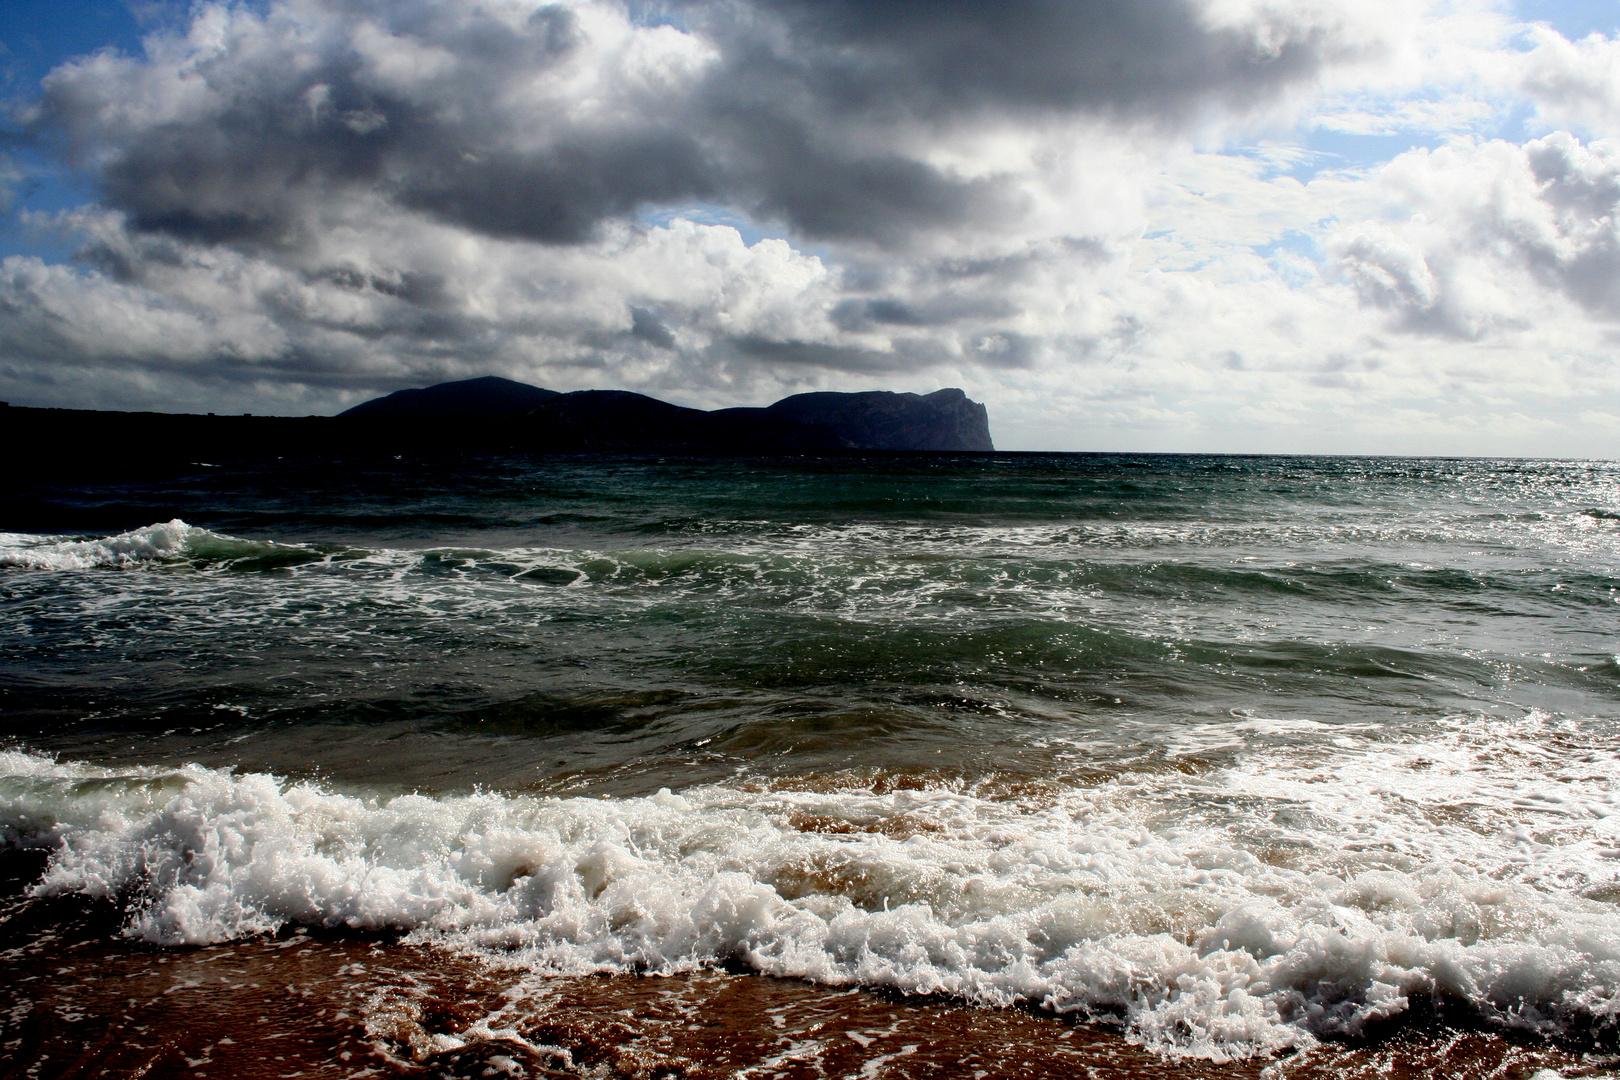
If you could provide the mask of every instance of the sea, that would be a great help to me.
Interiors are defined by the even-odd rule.
[[[489,456],[216,462],[199,460],[161,468],[113,462],[95,479],[32,479],[16,459],[0,492],[0,1003],[0,1075],[7,1077],[1197,1077],[1616,1076],[1620,1011],[1620,462],[1134,455],[934,454],[747,459]]]

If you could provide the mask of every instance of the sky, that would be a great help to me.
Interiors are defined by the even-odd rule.
[[[962,388],[987,405],[999,449],[1620,457],[1620,0],[467,0],[7,1],[0,5],[0,398],[18,406],[324,414],[399,388],[493,373],[559,390],[626,388],[698,408],[762,404],[805,390]]]

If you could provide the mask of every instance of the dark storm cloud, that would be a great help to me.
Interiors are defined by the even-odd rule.
[[[849,372],[893,371],[908,367],[905,356],[873,350],[809,342],[777,341],[749,337],[736,340],[731,344],[744,356],[790,367],[818,368]]]
[[[580,43],[574,15],[561,7],[542,7],[522,25],[437,5],[352,3],[355,22],[313,39],[279,38],[272,18],[257,41],[200,61],[194,71],[219,104],[199,114],[131,126],[124,119],[126,95],[146,91],[139,69],[112,74],[95,66],[64,69],[49,79],[33,130],[45,138],[61,140],[80,161],[95,161],[105,202],[127,213],[134,227],[206,242],[297,246],[325,212],[357,196],[376,195],[489,235],[569,244],[586,240],[599,220],[631,214],[640,205],[710,194],[703,152],[657,101],[628,94],[623,105],[641,118],[591,125],[499,106],[512,87],[564,62]],[[384,22],[395,35],[444,51],[459,62],[412,98],[374,85],[351,35],[368,20]],[[538,144],[516,149],[514,140]]]
[[[196,379],[381,389],[492,371],[542,379],[623,362],[640,380],[675,372],[690,385],[920,370],[939,365],[1030,366],[1044,353],[1036,312],[1057,264],[1087,272],[1120,256],[1104,238],[1048,234],[1053,197],[1035,160],[972,159],[978,139],[1007,132],[1084,162],[1081,141],[1152,138],[1266,104],[1343,56],[1332,33],[1285,9],[1217,26],[1195,0],[932,0],[672,0],[642,9],[597,2],[524,6],[516,0],[262,0],[193,6],[189,20],[153,36],[143,57],[97,54],[58,67],[22,116],[24,133],[76,165],[96,185],[102,205],[71,215],[80,234],[79,268],[16,268],[0,285],[18,300],[0,344],[43,368],[149,371]],[[691,225],[694,206],[820,247],[743,243],[740,233]],[[642,228],[638,213],[671,209],[681,228]],[[1062,221],[1059,231],[1112,227]]]
[[[1008,225],[1025,209],[1020,195],[994,180],[962,179],[912,157],[852,152],[851,130],[886,125],[935,129],[1013,114],[1023,117],[1087,113],[1174,128],[1217,107],[1245,108],[1315,74],[1331,53],[1331,44],[1320,30],[1281,35],[1280,43],[1261,48],[1253,30],[1206,28],[1195,6],[1182,0],[1067,0],[887,0],[764,0],[699,2],[685,6],[695,23],[724,44],[721,63],[699,98],[705,123],[733,144],[728,191],[745,208],[763,218],[781,218],[808,237],[900,242],[914,230],[963,224]]]
[[[790,125],[758,117],[751,125],[750,160],[738,171],[736,193],[757,218],[783,220],[799,234],[816,239],[868,240],[884,245],[902,245],[918,231],[971,223],[980,227],[1015,223],[1024,198],[998,179],[957,179],[928,164],[897,156],[854,158],[835,146],[819,145],[803,130],[780,133]]]
[[[881,0],[756,0],[745,2],[691,4],[715,35],[731,39],[727,70],[734,80],[791,87],[813,98],[828,114],[897,113],[932,119],[980,109],[1067,111],[1083,107],[1119,114],[1173,119],[1207,103],[1244,106],[1318,70],[1332,47],[1321,29],[1305,29],[1261,47],[1252,28],[1207,27],[1197,6],[1184,0]]]
[[[830,315],[839,327],[846,330],[862,330],[874,327],[896,327],[923,328],[947,326],[969,320],[996,320],[1009,318],[1017,313],[1016,306],[1003,296],[957,295],[943,292],[922,302],[910,303],[894,298],[848,300],[836,305]]]
[[[704,74],[674,88],[607,87],[612,107],[593,119],[571,116],[566,102],[524,104],[513,92],[590,47],[573,11],[552,5],[517,23],[449,4],[352,2],[329,6],[320,34],[290,35],[273,4],[255,40],[250,32],[191,66],[215,105],[130,124],[126,98],[150,92],[139,69],[68,68],[50,77],[33,129],[94,164],[104,198],[139,228],[209,242],[296,246],[336,203],[372,194],[488,235],[564,244],[587,240],[600,221],[628,216],[640,206],[706,199],[786,222],[807,237],[868,239],[892,245],[928,228],[1010,225],[1026,210],[1022,196],[995,178],[963,179],[895,148],[872,152],[870,134],[981,121],[1005,114],[1085,112],[1172,125],[1216,107],[1245,107],[1315,73],[1331,50],[1321,31],[1272,31],[1263,49],[1253,29],[1211,29],[1186,0],[881,2],[696,0],[676,8],[719,52]],[[374,29],[454,59],[407,91],[378,83],[356,35]]]
[[[526,239],[550,243],[576,243],[588,239],[601,219],[631,215],[640,205],[709,195],[702,155],[688,138],[666,132],[639,132],[561,143],[540,154],[523,155],[495,152],[482,157],[448,155],[438,167],[426,162],[398,187],[397,195],[402,204],[496,237]]]
[[[821,369],[849,373],[865,374],[907,371],[935,365],[954,358],[943,354],[937,344],[926,339],[899,339],[890,350],[882,350],[794,341],[778,341],[747,337],[732,341],[729,345],[743,356],[790,368]],[[1025,335],[1007,332],[985,334],[970,345],[965,358],[989,367],[1006,368],[1027,367],[1036,360],[1041,344]]]
[[[662,349],[676,349],[676,341],[673,334],[653,312],[644,308],[631,306],[632,322],[631,335]]]
[[[1025,210],[1021,195],[993,179],[962,179],[912,157],[852,153],[851,130],[886,125],[934,129],[1001,118],[1086,113],[1173,128],[1221,107],[1244,109],[1314,75],[1334,51],[1322,30],[1272,33],[1273,44],[1261,47],[1252,28],[1213,29],[1204,25],[1196,6],[1183,0],[1005,0],[989,4],[980,0],[728,0],[686,5],[694,22],[723,44],[722,61],[699,99],[707,126],[729,136],[734,148],[728,193],[759,217],[783,219],[808,237],[900,243],[913,230],[960,225],[1009,226]]]

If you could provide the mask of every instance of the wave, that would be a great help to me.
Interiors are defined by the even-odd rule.
[[[126,569],[180,563],[248,570],[278,569],[328,559],[330,552],[300,545],[240,539],[193,526],[178,518],[108,537],[88,539],[0,532],[0,568],[60,571],[77,571],[106,568]]]
[[[1179,537],[1189,545],[1188,559],[1125,560],[1093,551],[1095,536],[1068,527],[1031,534],[1031,529],[880,529],[870,526],[793,529],[776,536],[728,537],[717,547],[706,533],[667,548],[508,548],[448,547],[364,550],[340,545],[293,543],[231,537],[177,519],[94,540],[0,532],[0,568],[59,570],[155,567],[176,564],[237,571],[334,568],[373,573],[550,586],[673,586],[722,591],[740,589],[809,598],[829,589],[864,606],[973,603],[994,597],[1037,607],[1046,599],[1058,607],[1120,594],[1156,600],[1207,599],[1221,593],[1261,597],[1384,602],[1404,589],[1475,602],[1476,593],[1544,592],[1543,577],[1607,597],[1613,579],[1606,571],[1564,566],[1533,571],[1495,566],[1468,569],[1345,555],[1302,562],[1283,556],[1235,563],[1223,556],[1208,557],[1208,533],[1197,531]]]
[[[36,896],[86,896],[123,904],[129,937],[163,945],[216,943],[296,925],[408,930],[409,940],[477,955],[499,965],[563,974],[628,971],[667,974],[738,962],[770,975],[1114,1016],[1140,1041],[1166,1054],[1227,1059],[1310,1044],[1322,1036],[1355,1034],[1429,996],[1461,999],[1498,1023],[1547,1032],[1613,1031],[1620,1016],[1620,927],[1611,904],[1581,897],[1570,869],[1620,857],[1620,841],[1603,832],[1539,877],[1524,872],[1545,834],[1480,836],[1450,820],[1432,828],[1456,854],[1424,850],[1387,818],[1307,824],[1312,775],[1293,776],[1294,837],[1249,845],[1232,826],[1180,812],[1165,826],[1135,794],[1083,788],[1040,803],[999,802],[948,790],[812,791],[713,786],[627,799],[547,798],[496,794],[363,796],[264,775],[206,769],[100,768],[14,751],[0,753],[0,831],[10,843],[53,849]],[[1257,774],[1226,777],[1229,800],[1253,799]],[[1369,792],[1361,777],[1339,811],[1353,820]],[[1614,809],[1600,797],[1589,806],[1560,806],[1580,818]],[[1309,856],[1348,829],[1355,844]],[[1405,758],[1385,770],[1412,773]]]
[[[75,540],[59,537],[46,537],[0,532],[0,567],[45,570],[81,570],[102,567],[125,567],[182,557],[191,533],[200,531],[177,519],[113,536],[90,540]]]

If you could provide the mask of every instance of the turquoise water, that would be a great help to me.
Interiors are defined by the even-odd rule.
[[[129,935],[159,943],[223,941],[295,926],[394,927],[428,946],[551,972],[684,970],[724,964],[840,985],[870,985],[1111,1015],[1161,1053],[1262,1053],[1356,1032],[1430,997],[1462,1001],[1488,1023],[1544,1032],[1612,1031],[1620,997],[1620,463],[1595,462],[999,455],[723,461],[469,459],[207,467],[97,487],[13,486],[1,501],[0,620],[1,829],[54,851],[41,890],[126,903]]]

